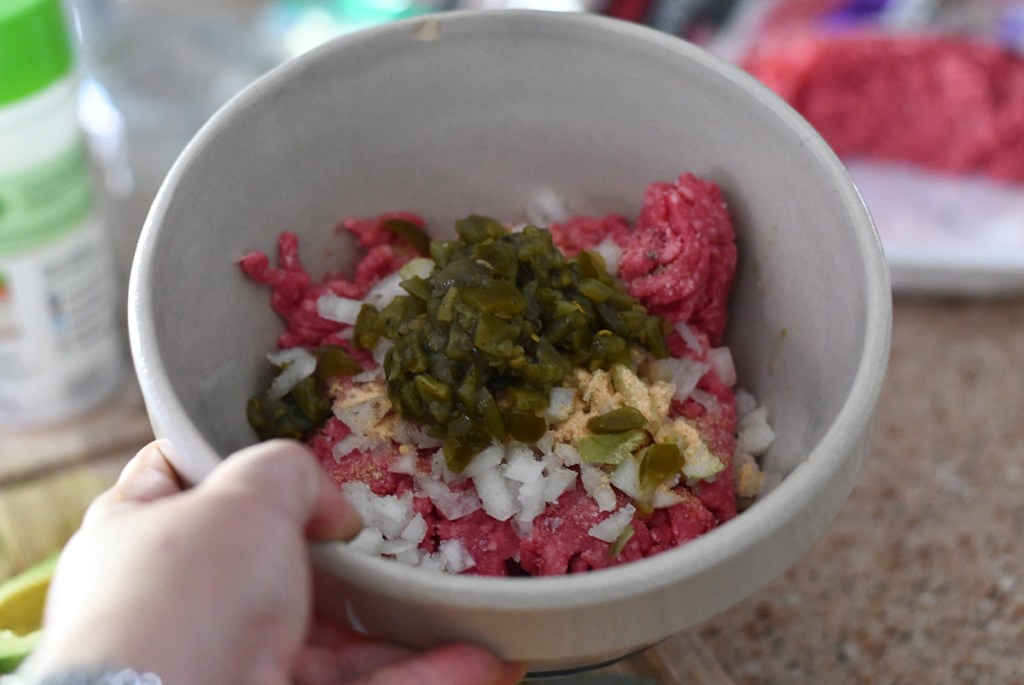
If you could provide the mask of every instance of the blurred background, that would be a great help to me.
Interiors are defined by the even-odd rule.
[[[653,654],[619,669],[645,674],[630,682],[759,683],[1024,683],[1020,647],[1024,642],[1024,511],[1019,498],[1024,478],[1024,0],[65,0],[66,17],[77,57],[78,119],[90,152],[119,292],[123,295],[137,237],[159,185],[183,147],[217,108],[265,71],[330,39],[373,25],[438,11],[519,8],[598,13],[646,25],[697,43],[748,70],[807,117],[847,164],[875,219],[890,265],[896,297],[893,354],[873,455],[862,483],[831,530],[798,566],[756,596]],[[99,406],[59,425],[0,428],[0,578],[9,577],[59,548],[77,526],[83,509],[151,434],[124,352],[122,386]]]
[[[270,68],[340,35],[386,22],[438,11],[469,9],[530,8],[557,11],[593,11],[653,22],[682,31],[699,24],[713,26],[724,20],[734,3],[727,0],[674,0],[663,7],[647,7],[647,0],[482,0],[174,0],[69,0],[83,72],[81,118],[100,168],[110,205],[111,224],[122,274],[127,270],[138,232],[157,188],[176,156],[205,120],[237,91]]]
[[[1024,47],[1024,4],[1019,0],[211,0],[67,0],[82,67],[81,120],[102,173],[120,273],[126,274],[136,237],[159,183],[186,142],[221,104],[263,72],[334,37],[380,23],[437,11],[473,8],[526,8],[599,13],[644,24],[698,43],[751,71],[804,114],[844,158],[876,217],[899,290],[992,293],[1024,286],[1024,192],[1024,72],[1019,51]]]

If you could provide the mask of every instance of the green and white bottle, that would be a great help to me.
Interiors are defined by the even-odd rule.
[[[100,217],[84,139],[78,125],[73,57],[60,0],[1,0],[0,5],[0,428],[25,427],[57,421],[82,412],[108,397],[119,384],[125,367],[118,305],[118,281],[105,225]]]

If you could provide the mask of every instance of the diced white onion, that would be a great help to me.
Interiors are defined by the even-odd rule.
[[[507,459],[503,469],[503,477],[523,483],[532,483],[540,479],[544,469],[544,463],[533,456],[532,451],[527,448],[525,452],[515,450]]]
[[[541,454],[546,455],[552,452],[554,443],[553,442],[553,434],[548,430],[534,445],[535,448],[541,452]]]
[[[372,434],[374,427],[381,421],[391,408],[390,398],[383,394],[369,397],[366,401],[345,405],[336,403],[333,409],[335,416],[347,425],[354,433],[364,435]]]
[[[602,521],[590,528],[588,532],[591,536],[608,543],[614,543],[618,538],[627,525],[631,522],[636,510],[632,504],[626,504],[614,513]]]
[[[641,489],[639,483],[639,466],[637,460],[633,459],[625,459],[614,471],[611,476],[611,484],[625,494],[635,499],[641,499]]]
[[[392,495],[379,497],[364,483],[355,481],[342,484],[341,488],[347,499],[361,515],[366,529],[375,529],[388,539],[398,538],[414,515],[412,493],[408,492],[400,498]]]
[[[682,358],[669,358],[656,360],[650,364],[650,371],[656,380],[663,380],[672,383],[675,388],[673,398],[684,401],[691,396],[700,380],[709,369],[708,364],[692,359],[684,357]]]
[[[544,498],[545,490],[545,483],[543,479],[538,478],[532,481],[523,483],[520,487],[516,496],[520,506],[520,511],[518,515],[518,520],[526,522],[532,522],[534,518],[542,512],[546,503]]]
[[[444,572],[445,570],[444,561],[439,553],[436,553],[424,556],[420,560],[418,566],[420,569],[439,572]]]
[[[358,451],[368,455],[374,454],[384,448],[389,447],[389,444],[377,437],[356,433],[351,433],[334,444],[333,449],[333,455],[336,461],[340,460],[353,452]]]
[[[546,227],[553,223],[563,221],[570,215],[562,196],[550,188],[540,188],[528,200],[525,207],[525,211],[528,221],[535,226]]]
[[[575,482],[577,476],[576,472],[568,468],[557,467],[551,470],[545,480],[544,501],[550,503],[557,501],[559,497],[571,488]]]
[[[384,362],[387,351],[394,345],[393,341],[382,337],[372,351],[372,355],[378,366],[382,366]]]
[[[734,385],[737,379],[735,367],[730,350],[726,347],[719,347],[708,350],[708,357],[711,368],[725,385],[730,387]]]
[[[417,485],[421,492],[427,496],[445,518],[449,520],[456,520],[468,515],[481,508],[482,504],[476,492],[468,488],[454,490],[450,488],[443,482],[432,477],[423,477],[416,480]]]
[[[412,451],[405,454],[399,454],[388,469],[389,472],[410,475],[415,475],[418,473],[416,456]]]
[[[376,496],[366,484],[361,482],[354,481],[342,484],[341,489],[349,503],[364,517],[368,516],[371,510],[371,500]]]
[[[404,445],[408,445],[421,450],[433,449],[439,447],[443,444],[439,439],[429,436],[423,428],[418,425],[398,417],[394,420],[392,439],[399,444]]]
[[[699,389],[695,389],[690,393],[690,397],[696,402],[705,408],[706,411],[711,414],[717,414],[721,411],[721,407],[717,398],[713,395],[705,391]]]
[[[569,388],[555,387],[551,389],[549,397],[549,405],[544,412],[544,416],[550,424],[565,421],[571,414],[574,406],[575,390]]]
[[[585,490],[598,505],[600,511],[611,511],[616,505],[617,501],[608,476],[602,469],[591,464],[580,463],[580,477]]]
[[[349,542],[349,546],[371,555],[379,555],[384,542],[384,538],[380,531],[369,527],[364,527],[354,539]]]
[[[622,255],[622,249],[610,238],[606,238],[594,248],[594,251],[601,255],[605,262],[608,273],[613,275],[617,275],[619,263]]]
[[[688,360],[681,360],[676,373],[673,378],[673,385],[675,386],[674,397],[680,400],[684,400],[692,395],[695,391],[698,383],[709,368],[707,364],[687,359]]]
[[[452,472],[448,467],[442,451],[438,450],[431,458],[431,478],[439,482],[449,485],[465,479],[463,475]]]
[[[754,457],[764,453],[774,442],[776,435],[767,420],[767,411],[765,407],[760,407],[741,416],[737,423],[737,450],[749,453]]]
[[[741,417],[757,408],[757,402],[753,395],[745,389],[740,388],[735,391],[735,400],[737,416]]]
[[[404,279],[398,271],[383,278],[374,285],[364,298],[364,302],[368,303],[374,306],[378,309],[382,309],[392,302],[396,297],[407,294],[405,290],[401,288],[400,283]]]
[[[406,280],[414,276],[418,276],[425,279],[429,277],[435,265],[432,259],[424,257],[418,257],[411,260],[401,267],[398,272],[402,280]]]
[[[456,539],[450,539],[440,542],[437,553],[442,561],[444,570],[450,573],[460,573],[471,568],[475,565],[475,561],[472,556],[461,541]]]
[[[370,518],[373,524],[389,539],[399,538],[413,516],[412,499],[412,492],[407,492],[402,498],[391,495],[376,498],[373,504],[373,511]]]
[[[362,384],[372,382],[378,380],[384,380],[385,376],[384,370],[382,366],[378,366],[359,373],[352,376],[350,380],[356,384]]]
[[[303,380],[313,374],[317,364],[316,359],[309,351],[301,347],[293,347],[268,355],[269,362],[283,369],[272,382],[267,394],[273,399],[279,399],[296,387]]]
[[[554,446],[553,452],[559,459],[564,466],[572,466],[580,463],[579,451],[574,446],[564,443],[559,443]]]
[[[410,540],[417,544],[423,541],[427,530],[427,525],[425,520],[421,514],[416,513],[399,536],[405,540]]]
[[[675,328],[682,338],[687,347],[693,351],[699,353],[704,352],[704,347],[695,333],[685,322],[681,321],[675,324]]]
[[[505,458],[505,450],[503,446],[497,443],[493,443],[476,455],[465,468],[462,473],[463,476],[471,478],[481,473],[497,468]]]
[[[659,486],[655,491],[651,501],[652,508],[657,509],[668,508],[684,501],[684,497],[675,490],[664,486]]]
[[[491,468],[476,474],[472,479],[484,509],[489,516],[500,521],[505,521],[518,512],[519,508],[518,503],[514,497],[505,479],[497,468]]]
[[[363,304],[362,300],[356,300],[339,296],[329,292],[317,299],[317,312],[322,318],[350,325],[355,325],[360,310]]]
[[[399,562],[411,566],[419,566],[425,553],[417,547],[413,547],[413,548],[398,552],[394,554],[394,559]]]

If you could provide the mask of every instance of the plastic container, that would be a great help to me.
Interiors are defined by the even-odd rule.
[[[5,0],[0,5],[0,428],[25,427],[60,420],[85,410],[105,399],[118,386],[125,366],[117,296],[118,290],[111,248],[97,205],[86,148],[77,120],[76,86],[71,50],[59,0]]]

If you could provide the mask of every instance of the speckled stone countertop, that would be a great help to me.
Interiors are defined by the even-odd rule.
[[[983,301],[896,298],[892,353],[871,453],[858,486],[832,526],[788,572],[733,609],[703,624],[696,630],[737,685],[924,684],[1021,685],[1024,681],[1024,298]]]

